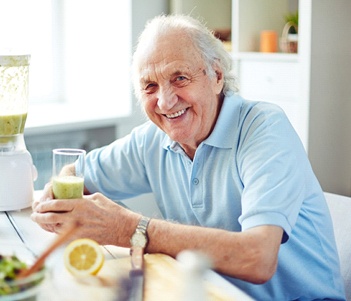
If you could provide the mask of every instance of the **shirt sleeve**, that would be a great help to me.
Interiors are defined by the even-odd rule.
[[[143,129],[139,127],[130,134],[122,138],[115,141],[109,145],[92,151],[86,156],[85,181],[85,186],[91,193],[100,192],[108,197],[116,200],[120,200],[136,196],[137,195],[150,192],[151,190],[145,171],[145,167],[143,162],[141,153],[143,140]]]
[[[244,187],[242,195],[242,213],[239,219],[243,230],[261,225],[274,225],[282,227],[284,231],[283,243],[287,240],[297,219],[303,200],[305,185],[305,178],[308,174],[305,169],[309,164],[306,154],[301,142],[287,118],[281,109],[270,104],[258,103],[247,112],[242,123],[241,136],[237,153],[238,167]]]

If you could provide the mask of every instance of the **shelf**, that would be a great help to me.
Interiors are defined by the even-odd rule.
[[[266,61],[275,61],[294,62],[298,62],[299,57],[297,53],[272,53],[252,52],[242,52],[236,53],[238,52],[232,52],[232,58],[235,60],[245,60]]]
[[[298,10],[298,0],[232,0],[232,31],[233,51],[238,53],[243,52],[259,51],[260,47],[260,35],[262,31],[267,30],[275,31],[278,35],[278,39],[281,38],[283,29],[286,22],[284,16]]]

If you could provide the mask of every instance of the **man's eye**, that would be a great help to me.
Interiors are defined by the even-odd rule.
[[[144,87],[144,91],[149,94],[155,92],[157,88],[157,85],[154,83],[150,83],[148,84]]]
[[[188,79],[184,76],[177,76],[176,79],[176,81],[182,81]]]
[[[190,82],[188,77],[181,75],[174,77],[173,83],[175,86],[181,88],[179,87],[183,87],[185,86]]]

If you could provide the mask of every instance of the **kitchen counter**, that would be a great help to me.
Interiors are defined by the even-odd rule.
[[[116,125],[124,119],[131,116],[131,107],[128,101],[124,104],[118,103],[109,106],[98,104],[83,105],[59,103],[37,104],[29,104],[27,123],[25,129],[25,135],[31,135],[53,133],[65,131],[88,129],[89,128],[96,128]]]

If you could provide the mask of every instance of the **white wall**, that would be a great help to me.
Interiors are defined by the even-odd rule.
[[[209,0],[170,0],[170,12],[175,13],[188,14],[196,18],[205,19],[207,27],[213,30],[216,29],[224,29],[231,28],[231,0],[215,0],[217,1]]]
[[[347,0],[312,0],[312,24],[310,92],[309,149],[309,156],[314,170],[324,190],[326,191],[351,196],[351,81],[351,20],[350,16],[351,10],[351,1]]]
[[[133,50],[139,35],[143,29],[146,21],[153,17],[162,13],[168,13],[169,10],[168,1],[162,0],[132,0],[132,38]],[[138,197],[127,200],[122,203],[126,204],[131,209],[151,217],[162,217],[153,199],[153,194],[146,194]],[[124,123],[118,126],[118,135],[123,136],[127,134],[137,125],[145,121],[145,117],[141,111],[134,96],[133,97],[133,113],[131,117],[125,119]]]
[[[146,22],[150,19],[157,15],[164,13],[169,13],[169,8],[168,1],[162,0],[132,0],[132,50],[135,46],[139,35],[142,31]],[[118,126],[118,135],[119,137],[123,136],[127,134],[137,125],[143,123],[146,119],[140,108],[137,103],[137,101],[132,92],[132,108],[133,112],[131,117],[125,119],[125,120],[122,124]]]

